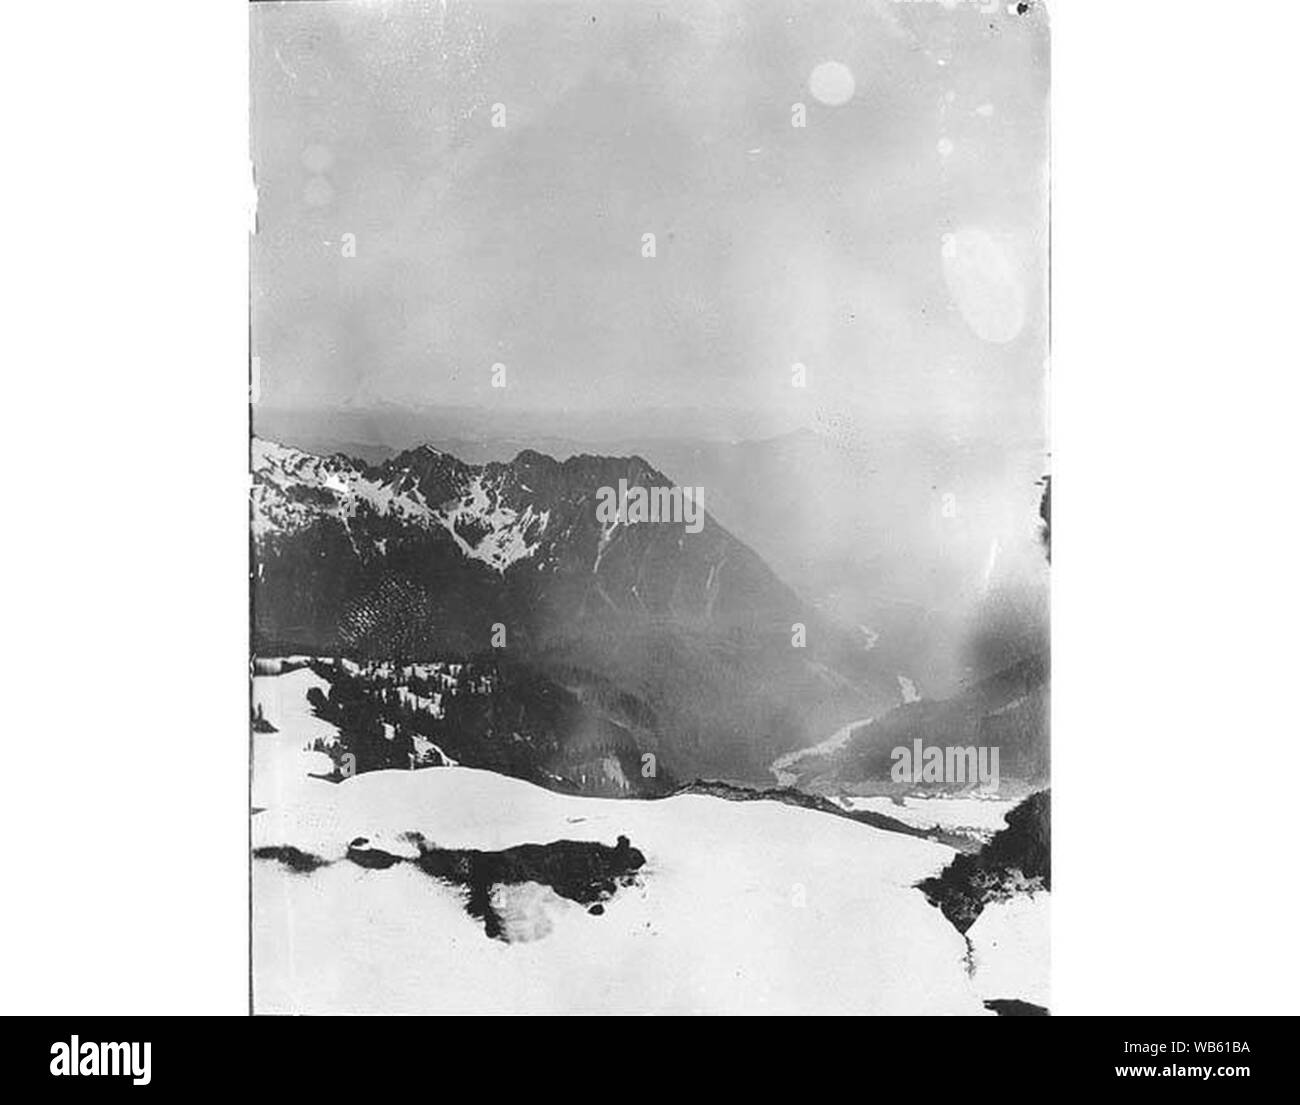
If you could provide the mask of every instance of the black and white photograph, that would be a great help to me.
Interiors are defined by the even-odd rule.
[[[1048,22],[1037,4],[711,1],[598,3],[347,1],[254,5],[251,14],[252,153],[259,199],[251,252],[252,992],[257,1013],[1047,1014],[1050,910],[1047,356]]]
[[[79,1092],[353,1097],[384,1092],[417,1057],[483,1070],[481,1018],[530,1018],[510,1044],[518,1068],[552,1069],[569,1050],[534,1019],[597,1018],[635,1058],[677,1056],[674,1018],[742,1018],[788,1045],[822,1018],[868,1018],[873,1074],[1113,1093],[1120,1085],[1237,1100],[1285,1098],[1299,990],[1292,790],[1300,749],[1288,699],[1297,667],[1295,269],[1294,63],[1300,5],[1173,5],[1137,0],[62,0],[11,7],[0,84],[5,114],[5,586],[0,1051],[15,1101]],[[734,1094],[773,1080],[742,1060],[708,1072]]]

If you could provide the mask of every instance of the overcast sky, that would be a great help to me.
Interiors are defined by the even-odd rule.
[[[646,409],[765,409],[796,425],[845,411],[1023,439],[1040,431],[1046,350],[1047,13],[976,2],[645,0],[625,3],[381,2],[252,5],[253,150],[260,226],[253,247],[253,341],[264,402],[280,406],[409,404],[576,412],[627,411],[635,433]],[[791,387],[791,364],[807,365],[807,389]],[[505,391],[490,387],[494,362],[507,365]],[[806,127],[791,126],[794,104],[806,104]],[[656,235],[656,257],[642,257],[643,234]],[[492,126],[495,104],[504,105],[505,127]]]

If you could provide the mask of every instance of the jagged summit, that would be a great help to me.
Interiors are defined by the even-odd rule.
[[[611,518],[598,508],[619,485],[671,487],[673,483],[641,456],[572,456],[563,461],[526,449],[509,462],[467,463],[450,454],[420,445],[374,467],[345,457],[323,458],[270,441],[253,442],[254,647],[312,653],[435,659],[497,650],[504,630],[508,657],[555,668],[566,687],[573,678],[613,686],[657,715],[656,729],[684,747],[683,763],[688,770],[760,779],[773,756],[804,736],[887,707],[898,699],[894,681],[873,670],[858,641],[818,615],[750,549],[704,512],[690,528],[684,519]]]
[[[725,547],[737,543],[710,519],[700,534],[685,533],[680,525],[658,521],[636,527],[598,522],[595,509],[600,490],[627,481],[629,486],[673,486],[671,481],[642,458],[579,454],[562,461],[528,448],[509,461],[470,465],[426,442],[374,467],[342,455],[326,458],[262,439],[253,439],[253,536],[267,545],[282,547],[287,538],[312,530],[341,529],[354,556],[365,564],[387,555],[389,543],[407,540],[415,532],[437,545],[448,541],[463,557],[503,574],[525,561],[554,572],[600,574],[620,563],[624,549],[640,562],[657,557],[662,545],[700,547],[686,559],[704,559],[704,575],[717,585],[723,565],[747,558],[755,568],[762,565],[748,550],[724,554]],[[656,588],[643,578],[634,606],[643,607]],[[697,600],[709,607],[716,596],[705,587]]]

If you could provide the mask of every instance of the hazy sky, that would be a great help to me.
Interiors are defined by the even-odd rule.
[[[264,402],[281,406],[412,404],[579,412],[676,407],[769,409],[799,423],[851,410],[1025,438],[1040,428],[1046,351],[1047,24],[1037,4],[1025,15],[989,3],[850,0],[421,3],[375,2],[252,5],[253,129],[259,227],[252,249],[254,341]],[[792,363],[807,365],[807,389],[791,387]],[[493,363],[506,364],[506,389],[491,388]],[[806,104],[806,127],[791,126],[793,104]],[[641,256],[644,233],[656,234],[656,257]],[[495,104],[504,105],[505,127],[492,126]]]

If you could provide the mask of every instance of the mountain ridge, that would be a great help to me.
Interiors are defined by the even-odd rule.
[[[254,651],[435,659],[450,655],[493,654],[544,673],[581,698],[588,685],[613,686],[639,702],[658,725],[657,751],[666,753],[678,778],[704,773],[758,782],[772,756],[816,737],[836,724],[884,710],[899,700],[894,678],[874,670],[859,640],[812,609],[753,552],[705,511],[699,533],[671,521],[602,521],[597,514],[597,492],[625,480],[632,486],[672,488],[673,482],[642,457],[574,456],[560,462],[534,450],[521,450],[512,461],[471,465],[427,443],[374,466],[338,453],[326,458],[254,437],[252,509]]]

